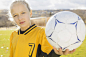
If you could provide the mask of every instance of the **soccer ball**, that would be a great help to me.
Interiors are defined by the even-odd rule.
[[[81,18],[81,17],[74,13],[69,11],[63,11],[58,13],[57,13],[51,17],[48,21],[46,25],[46,27],[45,31],[46,37],[50,44],[56,48],[57,48],[57,51],[60,47],[62,50],[62,51],[66,51],[64,50],[69,49],[69,51],[70,51],[77,48],[81,45],[85,38],[85,25],[82,19]]]

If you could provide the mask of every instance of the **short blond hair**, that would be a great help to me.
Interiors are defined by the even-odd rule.
[[[18,4],[16,3],[20,3],[26,5],[26,7],[27,7],[29,11],[31,11],[28,3],[24,0],[18,0],[14,1],[11,5],[10,9],[12,9],[13,5]]]

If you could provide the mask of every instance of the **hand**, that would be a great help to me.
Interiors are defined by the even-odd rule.
[[[59,55],[63,55],[72,54],[74,52],[75,52],[76,49],[75,49],[71,51],[68,50],[70,49],[67,49],[64,51],[63,52],[61,48],[58,49],[60,50],[57,50],[54,46],[53,48],[55,53]]]

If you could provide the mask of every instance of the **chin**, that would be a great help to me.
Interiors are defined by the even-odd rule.
[[[27,30],[28,26],[24,25],[20,26],[22,28],[26,28]]]

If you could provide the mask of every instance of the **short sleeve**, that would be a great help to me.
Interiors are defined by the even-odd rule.
[[[60,57],[60,55],[56,54],[53,49],[53,46],[51,46],[47,39],[45,34],[45,30],[43,29],[42,28],[40,35],[41,43],[40,41],[41,46],[41,50],[42,52],[40,57],[42,56],[47,57],[54,57],[52,56],[56,57]]]
[[[41,43],[40,41],[41,46],[41,50],[45,53],[49,54],[53,48],[47,40],[45,33],[45,30],[43,29],[41,29],[40,37],[41,41],[40,39]]]
[[[13,49],[12,45],[13,33],[12,33],[10,37],[10,57],[13,57]]]

